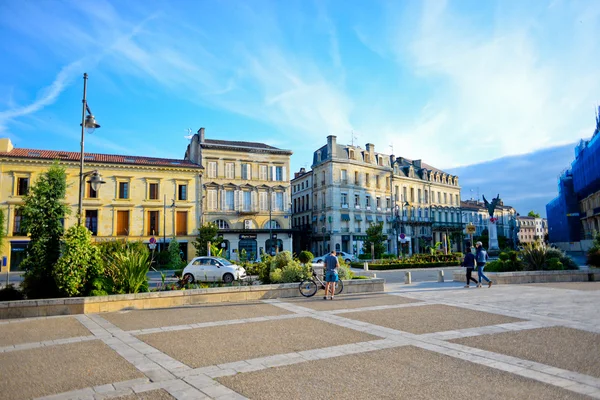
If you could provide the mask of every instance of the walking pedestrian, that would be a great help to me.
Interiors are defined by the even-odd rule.
[[[339,280],[338,275],[339,261],[337,257],[335,251],[331,251],[331,252],[325,259],[326,273],[325,277],[326,283],[324,300],[326,300],[331,287],[331,292],[330,299],[333,301],[334,297],[336,282]]]
[[[486,251],[483,247],[482,242],[478,241],[476,245],[476,260],[478,276],[478,283],[477,287],[480,288],[482,287],[482,277],[488,284],[488,288],[492,287],[492,282],[484,273],[484,268],[486,264],[489,257]]]
[[[472,273],[476,265],[475,257],[472,252],[470,247],[467,247],[465,256],[460,266],[466,267],[466,284],[465,288],[470,288],[470,281],[474,281],[476,285],[478,282],[472,277]]]

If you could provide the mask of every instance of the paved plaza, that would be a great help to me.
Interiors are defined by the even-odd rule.
[[[0,321],[0,399],[209,399],[457,399],[557,399],[600,398],[600,282],[494,286],[490,289],[463,289],[459,282],[387,286],[387,293],[340,296],[333,301],[324,301],[322,297],[281,299],[148,310],[132,310],[110,313]]]

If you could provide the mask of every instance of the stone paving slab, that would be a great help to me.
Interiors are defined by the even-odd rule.
[[[87,329],[74,317],[62,317],[58,318],[45,318],[29,320],[25,320],[4,324],[0,324],[0,347],[22,344],[54,340],[82,336],[90,336],[91,332]]]
[[[14,400],[27,399],[60,393],[137,378],[142,378],[143,374],[126,361],[106,345],[98,340],[53,346],[4,353],[0,353],[0,399]]]
[[[220,383],[249,398],[256,399],[397,399],[522,399],[583,399],[587,397],[569,391],[496,369],[410,346],[406,346],[322,360],[217,378]]]
[[[520,319],[462,308],[443,305],[426,305],[422,306],[349,313],[344,313],[343,317],[411,333],[420,334],[486,326],[524,321]]]
[[[600,282],[558,282],[554,283],[548,283],[530,284],[526,284],[526,286],[541,287],[548,287],[552,288],[573,290],[594,291],[600,291]]]
[[[296,318],[223,326],[207,327],[182,331],[164,332],[137,336],[139,339],[193,368],[229,363],[248,359],[313,349],[380,339],[379,337],[320,321],[313,318]]]
[[[162,389],[154,390],[145,392],[116,397],[112,397],[112,400],[173,400],[176,398],[172,396],[168,392]]]
[[[286,300],[288,302],[317,311],[325,311],[346,309],[390,305],[414,303],[419,301],[404,297],[384,294],[364,295],[352,295],[335,297],[333,301],[327,301],[323,300],[323,296],[318,294],[308,299],[300,298],[302,299]]]
[[[277,307],[262,303],[231,303],[229,304],[207,305],[180,307],[165,309],[133,310],[102,314],[102,317],[125,331],[179,325],[239,319],[266,316],[276,316],[290,313]]]
[[[600,379],[600,334],[557,326],[521,331],[508,332],[451,340],[453,342],[480,349],[512,356],[595,377]]]

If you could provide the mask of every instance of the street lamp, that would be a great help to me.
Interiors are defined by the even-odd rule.
[[[87,103],[86,96],[88,75],[85,72],[83,76],[84,82],[82,108],[81,138],[80,147],[81,147],[80,154],[80,169],[78,213],[78,225],[81,225],[82,217],[83,187],[84,180],[86,176],[91,176],[90,182],[94,190],[97,191],[101,184],[105,183],[102,179],[98,171],[94,171],[86,173],[83,172],[84,166],[84,132],[86,131],[91,134],[100,126],[96,121]]]

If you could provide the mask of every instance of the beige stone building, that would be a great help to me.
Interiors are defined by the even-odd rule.
[[[299,172],[294,173],[294,177],[291,181],[292,195],[292,227],[294,231],[293,239],[294,253],[299,254],[302,250],[311,250],[313,216],[312,199],[313,177],[312,171],[307,171],[302,167]]]
[[[548,232],[548,226],[546,218],[538,218],[526,216],[518,216],[517,218],[519,226],[518,238],[521,245],[536,243],[543,243]]]
[[[96,240],[121,239],[148,241],[152,236],[158,241],[158,249],[167,244],[172,236],[176,237],[186,258],[190,258],[196,253],[192,243],[195,238],[200,211],[198,199],[202,174],[202,167],[186,160],[138,156],[126,156],[90,153],[85,153],[85,172],[97,169],[105,183],[95,192],[88,181],[84,187],[82,221],[92,232]],[[0,139],[0,206],[5,210],[7,237],[1,254],[7,257],[7,268],[16,270],[24,255],[29,239],[21,230],[21,217],[18,207],[23,204],[23,197],[41,173],[46,172],[55,160],[66,169],[68,186],[66,200],[72,211],[64,223],[66,229],[77,223],[77,211],[79,199],[79,182],[80,152],[75,152],[14,148],[10,139]]]
[[[312,167],[312,242],[310,250],[319,255],[331,250],[360,254],[363,242],[366,238],[366,229],[373,223],[382,223],[384,231],[388,236],[388,252],[409,254],[424,251],[425,246],[434,244],[453,232],[460,232],[463,228],[460,216],[460,188],[457,177],[435,168],[420,161],[376,152],[373,144],[366,144],[364,149],[358,146],[337,144],[336,136],[327,136],[327,144],[314,152]]]
[[[185,159],[206,169],[201,184],[204,194],[200,201],[202,223],[211,222],[217,224],[224,240],[222,245],[227,257],[236,260],[244,253],[250,259],[257,259],[262,252],[273,253],[279,251],[292,250],[291,205],[289,171],[291,151],[279,149],[262,143],[205,139],[205,129],[201,128],[192,138],[185,154]]]

